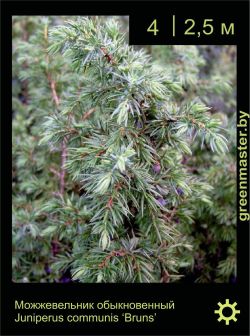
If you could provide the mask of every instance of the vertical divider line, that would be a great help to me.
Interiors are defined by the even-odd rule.
[[[175,37],[175,15],[171,16],[173,17],[173,27],[172,25],[173,31],[173,37]]]

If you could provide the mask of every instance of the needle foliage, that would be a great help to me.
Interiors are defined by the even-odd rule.
[[[185,159],[193,160],[193,153],[209,150],[210,156],[223,155],[228,151],[226,130],[221,126],[221,119],[213,116],[210,108],[195,90],[197,86],[198,65],[194,63],[194,77],[183,79],[187,74],[193,55],[187,53],[186,69],[175,73],[174,53],[170,49],[171,56],[166,67],[158,62],[160,57],[151,56],[144,50],[129,46],[117,20],[86,17],[69,20],[57,26],[58,18],[40,18],[36,22],[36,30],[24,40],[16,36],[15,68],[20,79],[19,85],[26,85],[27,100],[23,104],[14,96],[18,111],[13,122],[14,147],[13,152],[14,169],[13,206],[14,272],[16,281],[23,281],[24,277],[33,282],[39,277],[46,281],[63,281],[67,272],[71,280],[83,282],[167,282],[179,280],[184,269],[192,267],[195,243],[187,228],[193,225],[196,213],[195,201],[207,209],[213,207],[213,188],[214,182],[212,169],[205,174],[193,175]],[[34,267],[40,265],[40,273],[34,274]],[[202,59],[195,48],[196,57]],[[186,55],[184,48],[179,53]],[[17,17],[14,24],[20,23]]]

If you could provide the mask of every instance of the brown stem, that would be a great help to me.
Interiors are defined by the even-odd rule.
[[[95,112],[95,108],[90,109],[89,111],[85,112],[82,118],[84,120],[88,119],[93,112]]]
[[[21,84],[22,90],[22,92],[21,93],[24,99],[23,99],[22,103],[25,105],[27,105],[28,95],[28,80],[26,79],[22,81],[22,86]],[[29,37],[28,29],[27,25],[28,24],[23,21],[21,24],[23,33],[22,38],[23,41],[28,41]],[[23,66],[24,69],[26,69],[28,68],[28,64],[27,61],[24,61]]]
[[[119,250],[114,250],[109,253],[98,266],[99,268],[103,268],[107,266],[108,260],[109,262],[111,258],[116,257],[122,257],[128,254],[127,253],[125,250],[121,249]]]
[[[50,170],[53,174],[59,178],[60,177],[60,173],[55,169],[54,168],[50,168]]]
[[[167,213],[164,217],[166,220],[166,221],[171,222],[177,211],[177,209],[175,206],[168,215]]]
[[[52,94],[52,97],[54,101],[56,106],[59,107],[60,102],[56,91],[56,84],[54,80],[52,79],[50,74],[47,75],[47,76],[51,90]]]
[[[61,147],[61,169],[59,174],[60,188],[60,194],[63,195],[65,188],[65,167],[64,167],[66,160],[67,155],[66,138],[64,138]],[[54,79],[53,81],[51,74],[47,71],[47,76],[48,82],[50,86],[52,97],[57,108],[59,107],[60,103],[60,102],[56,89],[56,83]],[[45,25],[44,32],[44,36],[46,44],[46,48],[48,44],[48,29],[47,25]],[[46,60],[49,65],[49,55],[47,54]]]

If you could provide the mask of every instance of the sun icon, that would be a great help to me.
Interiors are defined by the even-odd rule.
[[[214,310],[215,315],[216,314],[219,314],[219,316],[217,320],[220,322],[220,321],[224,320],[226,325],[230,325],[229,324],[232,319],[235,323],[237,320],[237,319],[235,315],[240,313],[240,310],[235,309],[235,308],[237,304],[235,301],[233,304],[230,304],[229,299],[226,299],[225,304],[223,304],[220,302],[218,302],[218,306],[221,307],[217,310]],[[229,316],[225,316],[223,313],[223,311],[226,307],[227,308],[231,309],[231,315]],[[225,311],[224,312],[225,314]]]

